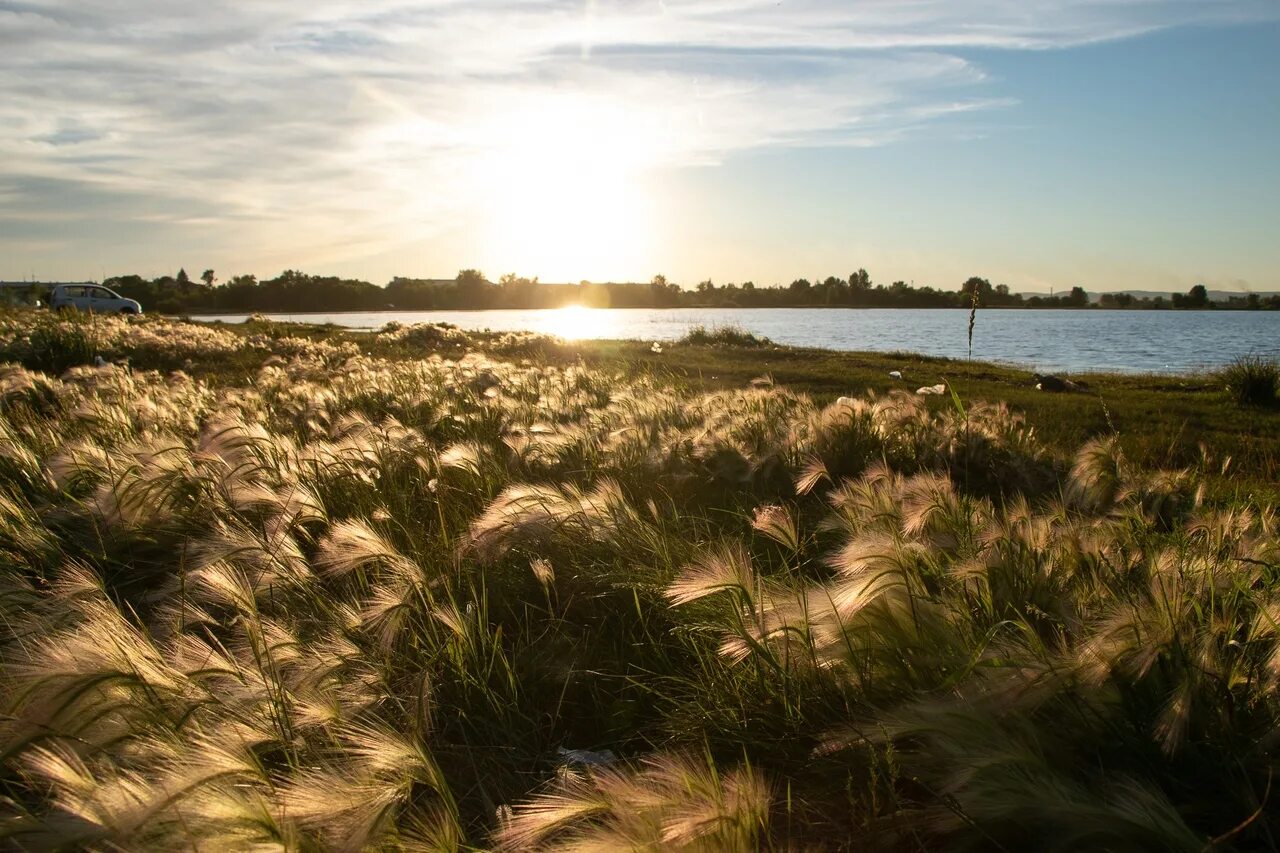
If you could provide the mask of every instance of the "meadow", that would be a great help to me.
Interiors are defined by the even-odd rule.
[[[369,335],[256,321],[238,329],[152,318],[83,320],[17,312],[0,315],[0,841],[17,849],[552,850],[1137,850],[1274,849],[1280,692],[1280,543],[1274,511],[1278,413],[1232,402],[1220,377],[1092,377],[1090,393],[1047,396],[1004,367],[915,358],[798,352],[716,334],[681,344],[573,344],[528,334],[478,335],[438,326],[389,327]],[[887,375],[893,366],[947,385],[946,394],[923,396]]]

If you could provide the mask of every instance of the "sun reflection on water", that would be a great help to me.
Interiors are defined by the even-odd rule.
[[[580,305],[570,305],[546,313],[539,321],[539,331],[569,340],[609,338],[611,329],[616,325],[609,312]]]

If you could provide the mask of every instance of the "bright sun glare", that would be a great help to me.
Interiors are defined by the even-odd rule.
[[[608,313],[580,305],[570,305],[546,314],[539,320],[539,331],[569,340],[589,338],[611,337],[607,329],[613,325]]]
[[[547,102],[511,118],[506,134],[510,140],[499,145],[485,167],[490,188],[485,200],[491,253],[504,259],[507,271],[540,276],[543,280],[572,281],[584,276],[606,279],[644,265],[649,236],[648,219],[649,199],[641,186],[642,172],[658,159],[656,136],[613,107],[584,98],[564,98]]]

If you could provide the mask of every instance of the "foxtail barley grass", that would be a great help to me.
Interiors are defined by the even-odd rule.
[[[974,287],[971,296],[971,303],[968,316],[967,333],[967,360],[971,362],[972,358],[973,340],[976,320],[979,304],[979,288]]]
[[[1280,721],[1280,521],[1268,504],[1204,502],[1208,463],[1183,471],[1149,471],[1127,461],[1116,438],[1098,438],[1069,453],[1044,446],[1023,419],[1000,403],[934,408],[912,394],[848,397],[826,406],[771,381],[711,394],[540,359],[563,345],[532,336],[476,338],[447,327],[391,327],[373,334],[415,356],[391,361],[251,323],[242,333],[154,319],[100,319],[93,334],[107,367],[41,362],[46,342],[79,334],[70,321],[0,318],[0,577],[0,845],[21,849],[789,850],[794,849],[1260,849],[1277,845],[1274,740]],[[237,367],[214,382],[189,376],[183,365],[216,358]],[[683,344],[742,344],[726,333]],[[564,755],[614,756],[566,765]]]

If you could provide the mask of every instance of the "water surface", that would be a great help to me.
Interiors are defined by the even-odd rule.
[[[679,338],[695,326],[735,325],[781,344],[849,351],[903,351],[961,358],[966,357],[968,312],[962,309],[808,309],[804,308],[716,309],[569,309],[549,310],[427,311],[272,314],[273,319],[317,323],[333,323],[355,329],[376,329],[393,320],[403,323],[452,323],[464,329],[503,331],[529,330],[579,339],[630,339],[667,341]],[[973,342],[973,358],[1015,364],[1042,371],[1186,372],[1220,366],[1245,353],[1280,357],[1280,311],[1090,311],[1017,309],[979,311]],[[241,322],[246,314],[195,318]]]

